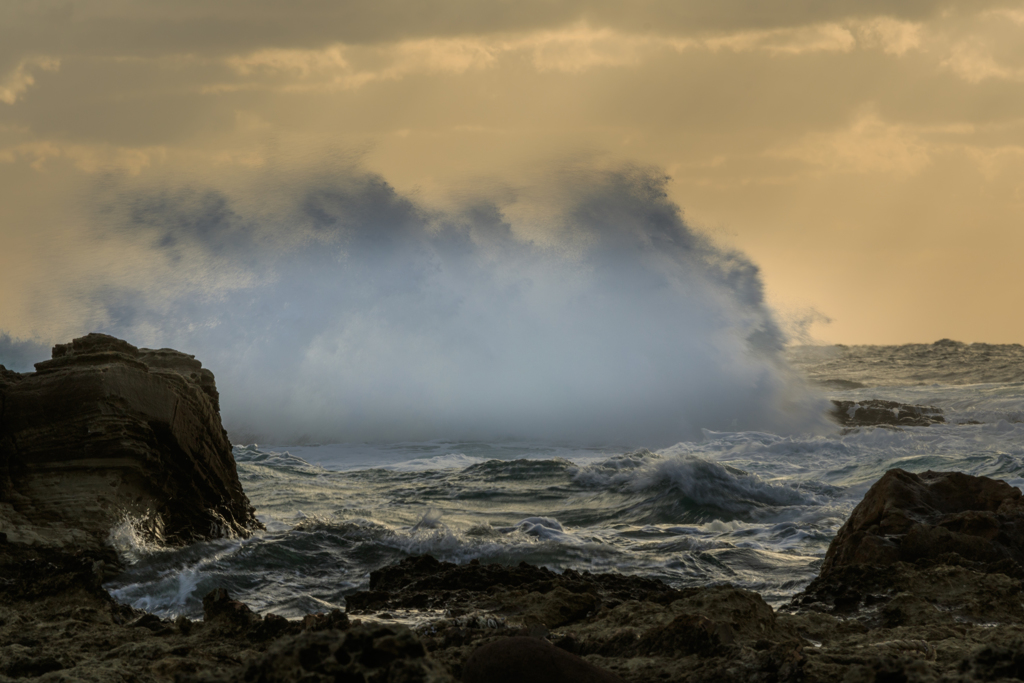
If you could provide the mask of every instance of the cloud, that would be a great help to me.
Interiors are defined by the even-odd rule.
[[[865,47],[878,47],[888,54],[901,56],[912,50],[918,49],[922,46],[924,26],[921,22],[900,21],[889,16],[881,16],[868,19],[856,20],[847,23],[857,37],[858,43]]]
[[[52,57],[35,57],[24,59],[0,81],[0,101],[12,106],[35,82],[34,71],[57,71],[60,66],[60,60]]]
[[[809,133],[796,143],[769,152],[780,157],[797,159],[810,165],[835,171],[865,174],[872,173],[890,173],[900,175],[911,175],[919,172],[931,161],[930,146],[912,127],[886,123],[874,112],[869,110],[862,113],[846,128],[834,131]]]
[[[562,28],[516,35],[502,34],[448,38],[419,39],[372,45],[335,43],[318,50],[269,49],[227,57],[225,61],[243,81],[205,86],[205,92],[224,92],[262,86],[293,90],[322,89],[356,89],[373,82],[399,80],[418,74],[460,74],[494,68],[523,59],[539,72],[552,71],[576,75],[595,68],[636,67],[661,56],[689,51],[763,52],[772,56],[793,56],[823,52],[849,52],[860,47],[870,49],[879,48],[890,54],[901,55],[919,45],[918,26],[884,17],[844,24],[831,23],[690,37],[650,33],[633,33],[579,22]]]
[[[699,40],[696,44],[713,51],[726,50],[737,52],[762,51],[774,55],[788,54],[793,55],[826,51],[848,52],[856,46],[856,40],[848,29],[837,24],[830,23],[818,25],[791,27],[769,30],[740,32]]]
[[[372,3],[339,3],[328,0],[307,0],[300,9],[269,0],[227,0],[213,4],[199,0],[182,0],[171,6],[100,1],[74,5],[56,2],[7,3],[0,7],[0,44],[15,50],[30,46],[56,53],[74,45],[76,56],[91,56],[191,54],[214,58],[269,49],[310,50],[334,43],[366,45],[426,39],[550,31],[586,20],[592,26],[624,32],[691,36],[704,34],[759,31],[885,16],[904,21],[922,21],[957,6],[976,11],[1002,4],[996,1],[954,2],[947,0],[910,0],[899,3],[857,0],[823,3],[786,0],[770,3],[751,3],[747,0],[660,0],[627,4],[588,0],[572,0],[554,3],[547,0],[523,0],[513,3],[480,3],[473,0],[382,0]]]
[[[136,176],[145,169],[166,158],[168,150],[164,146],[132,147],[97,144],[88,145],[47,140],[38,140],[0,147],[0,163],[15,163],[26,160],[34,170],[42,170],[50,162],[60,159],[66,159],[86,173],[95,173],[117,171],[124,171]]]
[[[951,47],[947,58],[943,60],[942,65],[970,83],[979,83],[983,81],[992,79],[996,80],[1019,81],[1024,80],[1024,66],[1016,66],[1003,63],[998,60],[992,52],[990,45],[979,39],[972,39],[958,42]]]

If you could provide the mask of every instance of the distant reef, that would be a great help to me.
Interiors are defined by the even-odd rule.
[[[832,419],[844,427],[851,428],[867,426],[893,427],[926,426],[946,422],[941,408],[913,405],[878,399],[856,401],[846,400],[832,400],[833,408],[830,412]]]
[[[54,358],[26,374],[0,372],[0,681],[160,681],[170,683],[455,683],[649,683],[653,681],[839,683],[1013,681],[1024,677],[1024,495],[1005,482],[958,473],[889,471],[872,486],[830,545],[818,577],[787,604],[773,610],[757,593],[723,584],[677,589],[645,577],[470,562],[459,565],[417,555],[372,572],[366,589],[348,596],[346,609],[294,619],[256,614],[220,587],[203,598],[203,620],[167,620],[116,602],[103,588],[104,580],[121,569],[121,559],[107,543],[108,533],[130,513],[157,542],[181,544],[223,535],[247,536],[259,526],[241,488],[220,419],[213,377],[195,358],[175,351],[140,349],[105,335],[91,335],[54,348]]]

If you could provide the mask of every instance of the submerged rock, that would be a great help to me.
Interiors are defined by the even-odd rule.
[[[219,398],[212,373],[192,356],[168,349],[140,349],[108,335],[93,334],[53,347],[53,359],[36,364],[36,373],[13,373],[0,367],[0,529],[11,542],[74,547],[99,547],[114,527],[129,517],[146,536],[174,545],[228,535],[246,537],[260,525],[240,484],[230,446],[219,416]]]
[[[918,406],[877,399],[860,401],[833,400],[834,407],[830,412],[831,417],[845,427],[876,426],[926,426],[945,422],[941,409],[928,406]]]

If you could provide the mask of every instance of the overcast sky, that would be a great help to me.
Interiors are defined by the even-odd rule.
[[[102,231],[104,218],[126,193],[162,187],[274,187],[329,169],[358,167],[381,178],[422,206],[443,208],[485,198],[501,206],[518,230],[540,243],[556,239],[540,216],[550,179],[570,168],[650,167],[672,178],[664,187],[690,224],[726,249],[742,250],[760,268],[769,303],[789,322],[819,320],[809,330],[815,339],[843,343],[930,342],[945,337],[968,341],[1024,343],[1024,2],[679,0],[620,2],[525,0],[384,0],[362,3],[321,0],[144,3],[131,0],[6,0],[0,14],[0,333],[50,344],[87,331],[97,320],[86,299],[130,285],[152,293],[235,286],[252,273],[153,259],[151,242]]]

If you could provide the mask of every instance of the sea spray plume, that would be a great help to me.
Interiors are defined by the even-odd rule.
[[[24,340],[14,339],[9,335],[0,333],[0,365],[4,365],[7,369],[17,372],[31,371],[34,363],[48,358],[50,349],[47,345],[33,340]]]
[[[766,305],[757,267],[737,251],[723,250],[689,227],[665,193],[666,177],[649,169],[629,168],[564,175],[542,219],[544,239],[529,238],[530,228],[509,217],[531,197],[525,190],[514,205],[476,199],[447,211],[430,210],[399,194],[380,177],[352,168],[330,178],[302,179],[268,190],[264,183],[241,189],[126,191],[105,217],[119,217],[122,239],[149,240],[154,260],[172,264],[193,287],[174,296],[157,295],[140,280],[134,306],[106,312],[106,330],[144,344],[175,347],[195,354],[217,374],[226,425],[234,435],[280,442],[516,437],[660,446],[700,436],[700,428],[790,431],[817,425],[822,406],[787,370],[779,352],[784,339]]]

